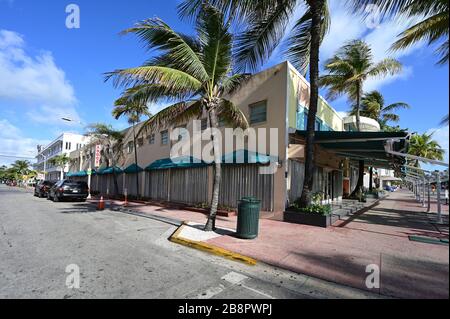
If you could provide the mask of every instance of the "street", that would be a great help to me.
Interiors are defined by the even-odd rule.
[[[177,229],[173,225],[150,219],[109,211],[98,212],[87,203],[55,203],[34,197],[32,193],[19,189],[0,185],[0,298],[141,298],[220,298],[241,299],[300,298],[365,298],[374,296],[358,290],[281,270],[263,264],[248,266],[171,243],[167,239]],[[67,277],[66,268],[70,265],[76,265],[80,271],[80,289],[69,289],[66,285]]]

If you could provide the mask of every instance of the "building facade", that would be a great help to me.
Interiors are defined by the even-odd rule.
[[[51,160],[57,156],[65,154],[69,156],[73,151],[82,149],[86,144],[86,137],[82,135],[71,133],[63,133],[47,146],[38,146],[38,153],[36,157],[37,161],[35,165],[36,170],[45,174],[45,180],[57,181],[64,178],[64,174],[69,171],[69,165],[63,168],[63,175],[61,172],[61,167],[52,164]]]
[[[289,63],[285,62],[254,75],[243,87],[229,98],[243,112],[255,134],[258,145],[254,145],[246,132],[235,135],[232,150],[222,143],[222,181],[219,203],[221,207],[235,208],[242,197],[253,196],[262,201],[262,207],[264,211],[280,212],[285,210],[286,206],[300,197],[303,184],[305,166],[304,162],[305,141],[298,132],[305,131],[309,107],[310,86],[304,77]],[[191,121],[179,126],[186,129],[191,138],[185,148],[188,152],[183,153],[179,158],[190,158],[189,162],[174,163],[169,159],[177,157],[170,153],[177,141],[170,140],[174,127],[161,128],[157,131],[140,133],[137,140],[138,166],[135,166],[133,132],[129,128],[125,133],[125,141],[122,147],[122,156],[118,157],[117,168],[108,170],[104,161],[91,178],[91,189],[101,194],[121,194],[136,195],[153,201],[174,202],[192,205],[209,203],[212,197],[214,166],[195,161],[203,155],[195,150],[203,150],[211,142],[195,136],[194,132],[206,129],[209,125],[206,115],[198,121]],[[317,145],[315,151],[314,193],[322,198],[323,203],[342,199],[345,191],[345,181],[349,188],[357,184],[357,165],[346,158]],[[321,96],[316,119],[316,132],[344,132],[344,120]],[[86,170],[93,166],[92,149],[88,150],[76,150],[70,154],[73,161],[70,171],[74,178],[87,179]],[[276,168],[273,174],[263,174],[261,168],[268,168],[268,160]],[[221,134],[226,136],[226,125],[221,125]],[[92,155],[84,159],[83,153]],[[266,148],[261,148],[261,144],[265,144]],[[236,158],[243,159],[237,163]]]

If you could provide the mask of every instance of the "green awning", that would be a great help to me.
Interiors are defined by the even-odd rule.
[[[400,152],[407,152],[408,144],[408,133],[404,132],[331,132],[319,131],[315,133],[315,143],[324,149],[332,152],[340,156],[348,158],[355,161],[364,160],[369,165],[376,166],[382,168],[394,168],[402,165],[406,162],[404,158],[392,155],[386,152],[386,145],[388,141],[394,141],[392,145],[393,151]],[[306,139],[307,131],[297,131],[293,136]]]
[[[66,175],[68,177],[84,177],[88,176],[87,172],[85,171],[82,171],[78,172],[71,172]]]
[[[195,158],[191,157],[180,157],[173,159],[169,158],[158,160],[151,164],[152,165],[147,166],[145,170],[149,171],[154,170],[175,169],[178,168],[194,168],[203,167],[207,166],[207,164]]]
[[[260,164],[265,165],[271,163],[269,162],[274,162],[278,161],[278,157],[271,156],[246,150],[239,150],[232,153],[226,154],[222,159],[222,164]]]
[[[123,170],[120,168],[116,166],[117,167],[112,167],[106,168],[101,171],[101,173],[99,172],[100,175],[107,175],[112,174],[114,173],[119,174],[123,173]]]
[[[124,170],[124,173],[129,174],[134,174],[139,173],[145,170],[143,169],[137,165],[135,164],[133,164],[129,166]]]

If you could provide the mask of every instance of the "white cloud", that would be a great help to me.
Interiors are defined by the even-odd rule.
[[[66,116],[71,116],[76,122],[80,120],[75,108],[77,101],[73,88],[66,78],[64,71],[57,66],[50,52],[43,52],[35,56],[30,55],[25,51],[26,45],[22,36],[16,32],[4,30],[0,30],[0,101],[3,100],[17,102],[27,105],[32,109],[25,113],[33,120],[37,122],[54,123],[60,122],[59,116],[63,114]]]
[[[36,153],[36,145],[46,145],[51,141],[44,140],[40,140],[24,136],[23,132],[18,128],[12,124],[7,120],[0,120],[0,156],[0,165],[8,165],[15,161],[17,158],[3,156],[16,156],[20,157],[33,158]],[[33,161],[30,159],[31,163]]]
[[[349,114],[350,113],[341,111],[336,113],[340,114],[338,115],[341,116],[343,118],[345,118],[349,116]]]

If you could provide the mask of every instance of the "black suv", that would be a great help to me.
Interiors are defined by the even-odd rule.
[[[70,199],[77,200],[86,201],[89,194],[89,190],[88,186],[86,182],[80,182],[67,180],[63,180],[56,183],[50,190],[48,194],[47,198],[56,202],[60,201],[64,199]]]
[[[50,181],[40,181],[35,185],[34,192],[34,196],[36,196],[40,198],[49,196],[48,195],[48,193],[50,189],[55,183]]]

